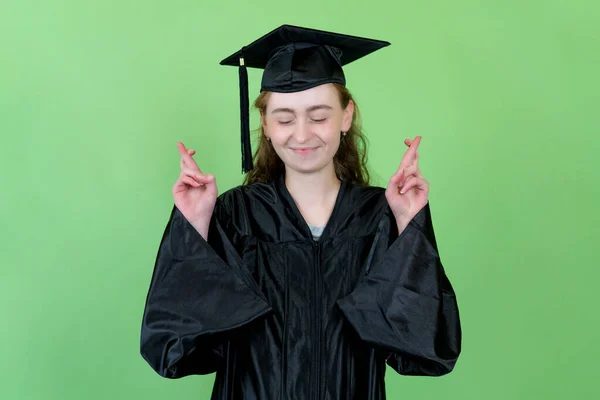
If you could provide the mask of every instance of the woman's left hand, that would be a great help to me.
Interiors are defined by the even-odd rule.
[[[390,179],[386,191],[386,198],[396,220],[400,234],[408,224],[414,217],[428,202],[429,182],[422,175],[418,165],[418,147],[421,140],[421,136],[417,136],[414,140],[405,139],[405,144],[409,147],[404,155],[398,170]]]

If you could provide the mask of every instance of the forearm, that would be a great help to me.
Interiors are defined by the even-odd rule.
[[[437,249],[428,209],[424,209],[409,221],[387,219],[391,228],[396,221],[401,237],[390,229],[390,238],[394,241],[380,257],[375,257],[376,261],[350,294],[338,300],[337,304],[362,340],[391,353],[395,361],[390,363],[396,371],[409,375],[442,375],[452,370],[460,352],[461,338],[460,321],[455,294],[442,266]]]
[[[192,374],[214,372],[218,353],[215,349],[225,340],[228,333],[270,312],[271,308],[258,287],[244,268],[243,262],[215,219],[211,233],[211,245],[198,238],[194,230],[208,231],[208,224],[191,224],[175,207],[161,240],[143,313],[140,351],[152,368],[162,376],[174,378]]]

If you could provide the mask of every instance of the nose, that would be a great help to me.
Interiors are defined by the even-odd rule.
[[[297,143],[302,144],[307,142],[311,138],[313,134],[311,131],[311,126],[307,122],[303,120],[299,120],[294,131],[294,139]]]

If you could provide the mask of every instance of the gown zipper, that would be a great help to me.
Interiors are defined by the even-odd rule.
[[[316,389],[315,399],[320,400],[321,390],[321,361],[322,353],[321,355],[322,341],[322,313],[321,298],[322,294],[321,288],[322,284],[321,277],[321,244],[320,240],[317,240],[316,245],[316,257],[315,280],[315,300],[316,304],[315,309],[315,334],[314,338],[316,339],[316,353],[315,358],[316,364],[315,368],[316,374],[315,391]]]
[[[316,354],[312,367],[312,378],[311,382],[315,388],[312,397],[317,400],[320,400],[321,390],[321,365],[322,349],[323,345],[322,340],[322,318],[323,302],[321,298],[322,293],[321,258],[321,241],[329,233],[331,222],[335,220],[338,210],[341,206],[347,186],[346,180],[342,180],[340,186],[333,209],[319,239],[316,242],[316,266],[313,272],[315,276],[313,280],[314,284],[314,290],[313,290],[315,305],[313,305],[312,316],[313,321],[312,328],[312,339],[317,339],[317,345],[315,346]],[[295,215],[303,226],[306,233],[306,237],[312,241],[312,233],[306,221],[293,198],[287,188],[284,176],[280,176],[277,184],[283,193],[283,197],[288,199],[290,207],[293,211]]]

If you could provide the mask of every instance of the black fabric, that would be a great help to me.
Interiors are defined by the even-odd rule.
[[[284,92],[296,92],[308,89],[326,83],[338,83],[345,85],[346,81],[339,58],[339,51],[335,48],[307,43],[292,43],[281,48],[274,52],[264,70],[261,85],[261,91]]]
[[[248,79],[247,70],[242,61],[239,69],[240,107],[240,123],[241,129],[242,173],[250,171],[253,167],[249,122],[249,110],[248,87]]]
[[[245,66],[251,68],[259,68],[264,70],[261,86],[261,90],[280,92],[295,92],[304,90],[324,83],[335,82],[345,84],[345,79],[342,67],[391,44],[390,42],[289,25],[283,25],[268,33],[220,62],[221,65],[240,66],[239,60],[243,56]]]
[[[232,189],[219,196],[206,242],[174,206],[160,245],[143,315],[141,334],[141,354],[159,375],[173,379],[195,374],[216,373],[212,399],[384,399],[386,364],[401,374],[439,376],[452,371],[461,350],[461,330],[456,297],[442,266],[436,245],[429,204],[420,211],[399,236],[382,187],[359,187],[343,182],[332,214],[319,241],[314,241],[310,230],[281,179],[271,184],[253,184]]]

